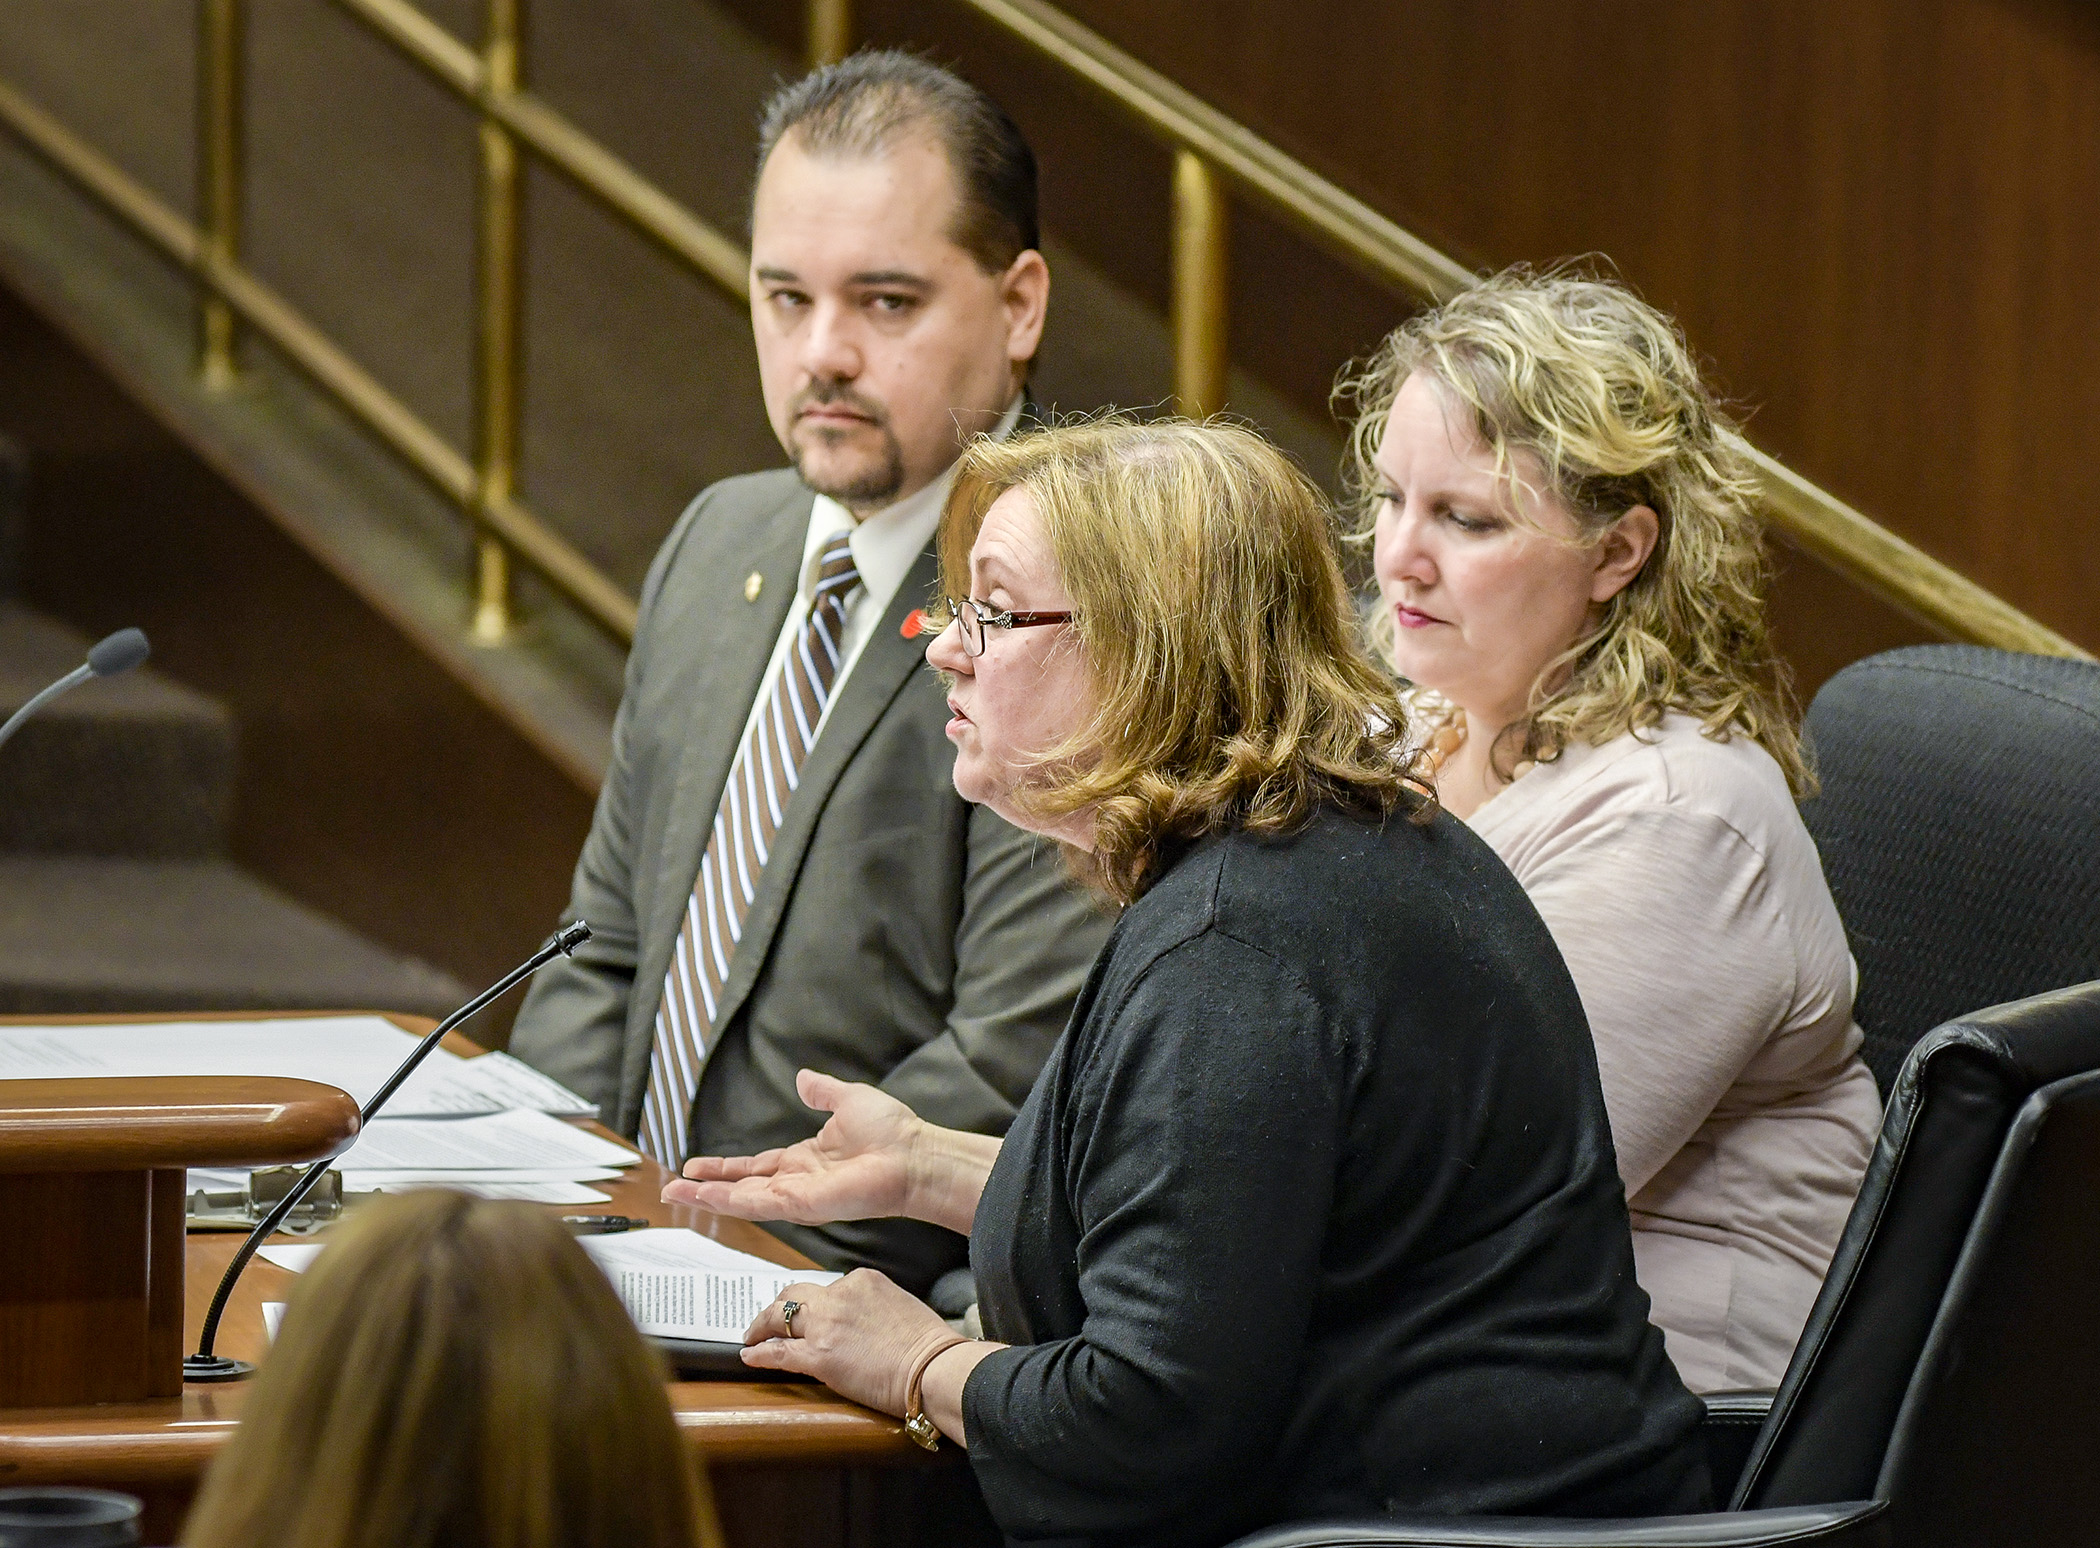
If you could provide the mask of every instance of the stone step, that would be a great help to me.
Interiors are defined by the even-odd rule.
[[[236,739],[232,718],[220,704],[148,668],[88,681],[52,703],[0,750],[0,1014],[364,1007],[441,1015],[467,997],[463,985],[423,962],[384,950],[236,867],[220,855],[235,773]],[[0,600],[0,717],[82,661],[90,643],[84,636],[17,602]]]
[[[0,1014],[262,1009],[372,1009],[442,1016],[469,994],[456,980],[418,960],[385,951],[220,859],[130,859],[68,855],[0,855]]]
[[[50,704],[0,749],[0,852],[202,859],[220,850],[235,777],[236,738],[231,717],[218,703],[155,672],[150,665],[123,676],[88,681]],[[18,602],[0,601],[0,717],[10,714],[46,685],[83,662],[91,640]]]

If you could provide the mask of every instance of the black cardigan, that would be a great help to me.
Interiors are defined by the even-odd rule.
[[[1104,1543],[1214,1544],[1268,1522],[1387,1509],[1465,1514],[1629,1515],[1708,1508],[1697,1404],[1677,1378],[1635,1279],[1627,1215],[1583,1010],[1551,938],[1517,883],[1484,844],[1456,820],[1366,822],[1330,810],[1288,840],[1218,837],[1194,847],[1120,921],[998,1158],[977,1211],[971,1256],[988,1336],[1013,1344],[978,1364],[963,1393],[970,1457],[992,1512],[1010,1537]]]

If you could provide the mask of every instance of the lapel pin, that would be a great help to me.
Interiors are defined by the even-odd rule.
[[[924,609],[914,608],[906,616],[900,626],[900,634],[907,640],[916,639],[926,628]]]
[[[748,604],[757,601],[763,586],[763,577],[760,572],[754,571],[747,576],[743,586],[743,595]]]

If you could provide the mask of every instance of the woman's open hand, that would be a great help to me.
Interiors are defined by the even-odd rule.
[[[795,1145],[744,1158],[696,1157],[685,1162],[683,1179],[665,1186],[664,1201],[692,1204],[715,1213],[753,1220],[777,1220],[809,1225],[905,1215],[910,1197],[912,1151],[923,1125],[909,1107],[868,1084],[850,1084],[805,1068],[797,1076],[797,1091],[805,1105],[832,1114],[816,1136]]]

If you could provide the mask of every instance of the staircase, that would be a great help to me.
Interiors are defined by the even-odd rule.
[[[1327,376],[1461,267],[1174,82],[1085,39],[1045,0],[839,7],[742,0],[487,8],[464,0],[360,0],[126,7],[46,0],[0,9],[0,426],[32,450],[45,476],[21,594],[91,633],[138,621],[249,736],[227,845],[225,776],[182,764],[180,799],[143,773],[104,780],[209,833],[95,857],[68,845],[59,805],[92,787],[29,766],[35,743],[0,751],[0,778],[35,840],[1,839],[22,860],[251,868],[365,933],[478,982],[502,972],[555,918],[606,766],[635,591],[676,511],[713,479],[776,464],[738,289],[753,116],[773,82],[798,73],[819,9],[870,42],[927,44],[1009,104],[1044,153],[1044,210],[1054,281],[1050,331],[1031,386],[1052,412],[1159,405],[1244,343],[1243,365],[1191,401],[1224,401],[1332,483],[1341,439],[1324,406]],[[1766,494],[1793,540],[1774,597],[1774,630],[1805,692],[1853,657],[1944,632],[2009,647],[2069,653],[2074,647],[1774,464]],[[210,286],[240,317],[233,351],[199,360]],[[525,59],[522,96],[488,73],[515,43]],[[1550,254],[1532,227],[1485,250]],[[524,36],[482,48],[501,15],[524,15]],[[493,169],[505,144],[524,158],[521,180]],[[1461,189],[1478,181],[1462,158],[1437,174]],[[501,1044],[501,1008],[475,1035]]]
[[[518,582],[522,628],[498,643],[467,638],[469,558],[454,503],[420,481],[348,413],[245,329],[246,388],[214,395],[197,387],[193,290],[7,134],[0,131],[0,280],[451,674],[592,794],[604,770],[624,651],[525,571]],[[472,445],[474,141],[468,117],[340,6],[247,7],[245,257],[451,448]],[[543,169],[529,179],[520,496],[630,597],[679,509],[712,480],[781,463],[762,405],[744,307],[685,273]],[[532,78],[539,89],[675,197],[727,232],[742,229],[754,115],[773,83],[801,70],[799,55],[716,3],[623,8],[616,26],[585,5],[532,10]],[[186,6],[143,13],[88,7],[0,11],[0,78],[54,101],[150,193],[181,210],[194,183],[189,94],[166,89],[192,72],[197,41]],[[1172,394],[1173,347],[1159,306],[1051,232],[1052,321],[1031,387],[1053,414],[1163,405]],[[1243,372],[1234,376],[1231,402],[1323,479],[1333,480],[1341,447],[1335,426]],[[459,38],[480,35],[475,7],[427,6]]]
[[[0,1014],[357,1007],[440,1014],[466,997],[458,982],[419,961],[387,952],[262,882],[225,858],[225,840],[238,754],[234,725],[224,706],[146,667],[125,676],[88,682],[47,707],[0,750]],[[6,594],[0,597],[0,718],[81,662],[91,641]],[[21,460],[0,446],[0,583],[11,581],[5,557],[19,548]]]

